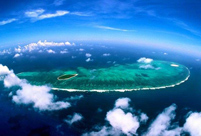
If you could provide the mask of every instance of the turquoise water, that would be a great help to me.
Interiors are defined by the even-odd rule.
[[[65,70],[67,71],[60,70],[44,72],[45,71],[31,72],[23,72],[18,74],[18,78],[19,77],[23,79],[27,79],[31,83],[35,85],[51,84],[53,88],[66,89],[87,90],[97,90],[95,91],[103,90],[107,91],[114,90],[129,90],[129,89],[133,90],[146,89],[148,88],[153,89],[157,89],[161,87],[170,87],[179,84],[183,81],[187,80],[190,74],[188,68],[183,65],[177,63],[165,61],[156,61],[156,60],[148,64],[137,63],[121,65],[113,66],[105,68],[90,69],[79,67],[73,70]],[[67,80],[58,80],[57,78],[62,75],[67,75],[70,74],[79,74],[74,77]],[[151,68],[140,68],[145,65],[151,65]]]

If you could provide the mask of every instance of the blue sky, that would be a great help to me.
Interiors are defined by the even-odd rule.
[[[197,0],[162,0],[92,0],[44,0],[2,0],[0,3],[0,46],[8,46],[20,44],[25,44],[38,41],[38,40],[61,41],[83,41],[81,40],[92,41],[131,42],[129,43],[163,46],[176,46],[192,48],[201,47],[201,1]]]

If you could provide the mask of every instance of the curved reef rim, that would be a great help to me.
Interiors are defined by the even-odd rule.
[[[146,90],[150,90],[163,89],[171,87],[174,87],[183,83],[188,80],[190,76],[190,72],[188,68],[187,68],[189,75],[183,80],[175,84],[167,85],[168,86],[153,87],[148,88],[147,86],[147,88],[131,89],[122,89],[106,90],[96,89],[90,90],[86,90],[72,89],[56,88],[52,88],[52,90],[62,91],[75,92],[104,92],[113,91],[120,92],[133,91]]]
[[[88,69],[81,67],[71,70],[66,71],[62,70],[43,72],[38,71],[34,72],[25,72],[18,74],[19,78],[24,79],[35,85],[39,85],[50,84],[52,88],[52,90],[56,90],[72,92],[104,92],[115,91],[122,92],[129,91],[146,90],[165,89],[163,88],[173,87],[187,81],[190,76],[190,70],[185,66],[174,62],[162,61],[156,61],[156,60],[148,65],[143,63],[136,63],[114,66],[106,68]],[[72,78],[76,76],[76,78]]]
[[[64,74],[66,75],[62,75],[57,78],[57,80],[67,80],[72,78],[78,75],[79,74],[68,74],[70,75]]]

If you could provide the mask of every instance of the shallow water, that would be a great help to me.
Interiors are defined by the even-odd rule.
[[[57,70],[45,72],[44,71],[32,72],[22,72],[17,75],[22,79],[26,79],[34,85],[38,85],[51,84],[53,89],[60,88],[56,90],[77,91],[104,91],[104,92],[113,90],[118,91],[130,90],[130,91],[134,90],[157,89],[168,87],[173,87],[180,84],[187,80],[190,75],[188,68],[180,64],[172,62],[162,61],[158,61],[154,60],[153,62],[147,64],[145,63],[138,63],[119,65],[109,67],[105,68],[100,68],[88,69],[81,67],[75,69],[63,71],[64,70]],[[77,76],[67,80],[58,80],[58,77],[62,75],[67,75],[69,74],[78,74]],[[148,68],[140,68],[143,66],[148,66]]]

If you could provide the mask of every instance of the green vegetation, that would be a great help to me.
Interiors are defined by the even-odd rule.
[[[70,74],[66,75],[63,75],[57,78],[59,80],[66,80],[71,78],[77,76],[77,74]]]

